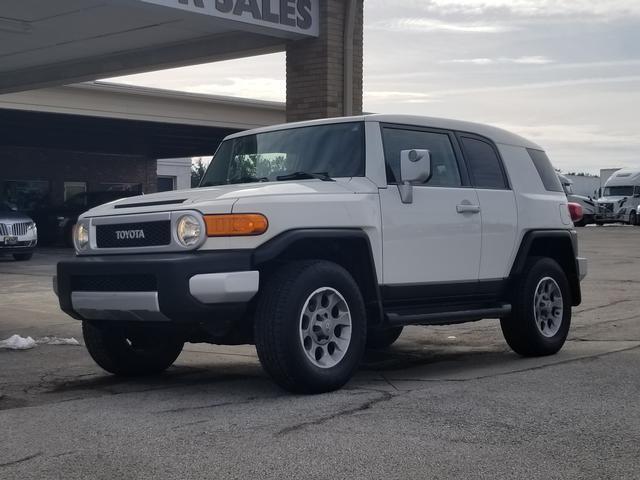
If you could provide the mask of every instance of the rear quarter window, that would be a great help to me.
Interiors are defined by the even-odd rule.
[[[544,151],[532,149],[527,149],[528,152],[544,186],[547,191],[558,192],[564,192],[562,185],[547,155]]]

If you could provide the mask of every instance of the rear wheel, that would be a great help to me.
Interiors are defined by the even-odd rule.
[[[158,374],[170,367],[180,354],[185,343],[169,332],[135,330],[115,325],[106,326],[84,321],[83,326],[83,335],[88,352],[96,363],[105,370],[116,375],[125,376],[138,376]]]
[[[33,253],[23,253],[21,254],[13,254],[13,256],[14,260],[19,261],[26,261],[30,260],[33,256]]]
[[[501,319],[501,326],[505,339],[511,348],[517,353],[524,356],[541,356],[555,354],[561,349],[565,342],[569,331],[571,320],[571,305],[570,290],[567,278],[563,270],[554,259],[539,257],[532,257],[525,266],[523,276],[515,290],[512,314],[508,317]]]
[[[366,347],[369,349],[382,349],[390,347],[398,339],[402,333],[404,327],[392,327],[394,328],[378,329],[370,329],[367,333],[367,340]]]
[[[283,388],[292,392],[317,393],[331,391],[342,387],[352,376],[358,367],[364,351],[367,334],[365,308],[360,290],[349,272],[337,264],[328,261],[312,260],[292,263],[281,268],[266,283],[260,294],[255,317],[255,340],[258,356],[267,373]]]

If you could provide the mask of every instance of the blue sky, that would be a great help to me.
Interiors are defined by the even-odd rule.
[[[372,112],[421,114],[485,122],[504,127],[528,137],[544,146],[557,167],[565,171],[598,172],[600,168],[640,166],[640,0],[406,0],[399,2],[384,0],[365,0],[365,109]],[[284,54],[270,55],[111,79],[116,81],[163,88],[273,100],[285,100]]]

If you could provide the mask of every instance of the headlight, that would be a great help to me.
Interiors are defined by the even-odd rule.
[[[27,228],[30,231],[35,231],[37,229],[36,224],[35,222],[30,222]]]
[[[198,244],[202,238],[203,232],[200,222],[193,215],[184,215],[177,221],[177,238],[182,245],[186,247],[192,247]]]
[[[75,245],[77,250],[84,250],[89,243],[89,230],[84,224],[80,223],[74,227],[74,239]]]

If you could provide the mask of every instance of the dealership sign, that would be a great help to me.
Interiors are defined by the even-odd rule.
[[[309,36],[318,36],[319,30],[319,0],[142,0],[145,2],[189,11],[195,13],[242,22],[263,27],[291,32]]]

